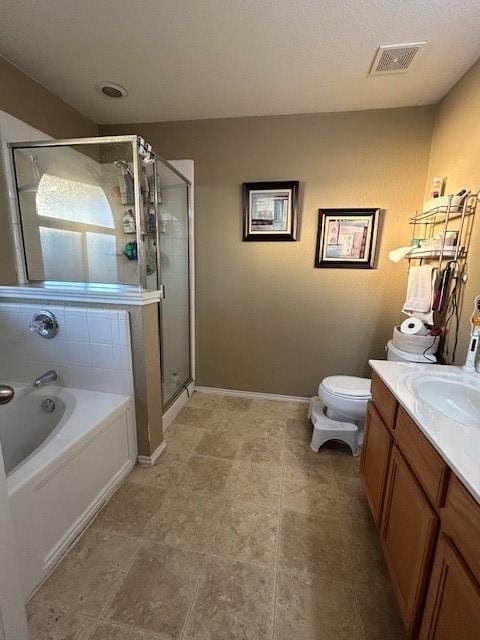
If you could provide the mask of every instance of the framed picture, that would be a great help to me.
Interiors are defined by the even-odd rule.
[[[363,268],[370,269],[374,268],[379,214],[379,209],[360,209],[319,209],[315,263],[316,268]]]
[[[243,183],[243,241],[296,241],[297,230],[298,181],[289,181],[285,182],[265,182]]]

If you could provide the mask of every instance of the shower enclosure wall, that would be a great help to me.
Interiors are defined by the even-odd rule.
[[[191,335],[190,258],[189,235],[192,214],[189,204],[190,182],[170,164],[161,158],[139,136],[115,136],[84,139],[9,144],[18,202],[12,222],[17,259],[18,284],[32,291],[32,299],[39,292],[53,300],[82,298],[91,302],[144,306],[157,304],[161,376],[161,404],[164,412],[192,380]],[[150,357],[146,346],[144,358]]]

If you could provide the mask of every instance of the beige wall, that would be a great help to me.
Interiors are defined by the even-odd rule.
[[[434,107],[344,113],[124,125],[101,128],[101,133],[140,133],[165,157],[195,159],[196,183],[197,351],[198,355],[197,383],[201,385],[305,396],[313,394],[322,376],[342,373],[365,375],[368,357],[383,357],[385,344],[400,316],[400,308],[405,291],[406,265],[393,265],[387,258],[388,251],[409,241],[408,217],[422,201],[428,162]],[[378,268],[372,271],[319,269],[313,268],[318,207],[381,207],[384,211],[379,243]],[[246,243],[241,241],[241,183],[245,181],[281,180],[300,179],[302,207],[299,242],[289,243]]]
[[[85,117],[48,90],[30,78],[6,60],[0,56],[0,109],[8,113],[55,138],[63,138],[89,136],[97,135],[98,131],[97,125]]]
[[[98,127],[55,95],[30,78],[0,56],[0,111],[4,111],[37,129],[56,138],[65,138],[98,135]],[[0,283],[5,284],[16,283],[16,278],[14,257],[10,234],[2,231],[0,235]],[[5,177],[0,159],[0,225],[2,230],[8,229],[9,225],[8,201],[6,191]]]
[[[454,193],[464,186],[475,192],[480,191],[480,59],[470,69],[441,102],[434,126],[426,190],[427,195],[431,188],[431,182],[434,176],[447,177],[447,193]],[[469,249],[468,264],[469,279],[463,290],[463,300],[458,348],[455,362],[459,364],[464,361],[468,344],[470,325],[469,321],[474,297],[480,293],[480,223],[478,218],[474,225]],[[476,215],[480,216],[480,204]]]

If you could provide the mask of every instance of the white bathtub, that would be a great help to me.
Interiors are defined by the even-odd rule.
[[[7,473],[7,485],[15,530],[21,581],[25,598],[39,585],[135,463],[136,455],[135,423],[130,396],[73,389],[50,385],[37,390],[26,384],[14,384],[15,396],[11,403],[0,407],[0,434]],[[42,410],[42,401],[52,399],[56,406],[52,414]]]

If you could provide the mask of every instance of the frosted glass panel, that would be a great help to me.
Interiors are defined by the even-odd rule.
[[[97,143],[93,142],[83,145],[64,145],[14,149],[14,165],[17,183],[28,277],[30,281],[47,281],[140,285],[135,208],[135,184],[133,170],[133,142]]]
[[[90,224],[114,229],[114,223],[112,211],[104,191],[100,186],[63,178],[46,173],[40,178],[36,198],[36,203],[38,215],[57,219]]]
[[[87,245],[88,275],[88,281],[93,282],[117,282],[117,274],[116,243],[115,236],[111,235],[88,232],[86,233]]]
[[[40,227],[40,239],[41,255],[44,278],[46,280],[64,280],[73,281],[79,273],[83,273],[84,269],[82,250],[82,233],[70,231]]]

